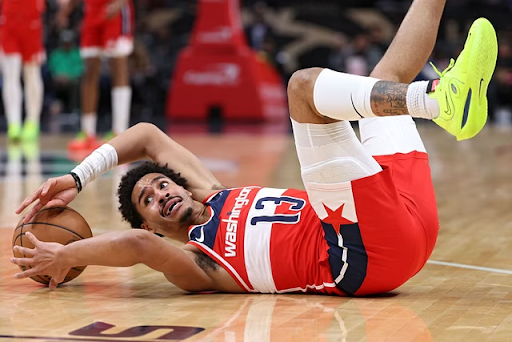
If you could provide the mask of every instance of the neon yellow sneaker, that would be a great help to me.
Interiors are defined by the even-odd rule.
[[[21,135],[21,139],[24,141],[36,141],[39,136],[39,125],[36,121],[28,120],[24,123]]]
[[[497,40],[495,31],[491,23],[486,18],[478,18],[471,27],[465,45],[456,62],[452,59],[448,68],[441,73],[432,65],[434,69],[440,76],[440,80],[434,91],[428,95],[432,98],[437,99],[440,107],[440,116],[433,121],[460,140],[468,139],[476,135],[485,125],[487,118],[487,89],[495,68],[497,57]]]
[[[15,142],[20,140],[22,130],[21,129],[21,125],[16,123],[12,123],[8,124],[8,133],[7,131],[8,140],[12,142]]]

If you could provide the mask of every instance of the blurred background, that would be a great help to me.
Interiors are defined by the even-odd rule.
[[[283,94],[288,79],[295,70],[307,67],[320,66],[354,74],[368,75],[385,51],[412,1],[404,0],[362,0],[334,1],[322,0],[308,1],[274,0],[263,1],[245,0],[236,5],[245,42],[257,53],[259,61],[272,67],[279,74]],[[198,1],[186,0],[136,0],[134,4],[135,18],[134,51],[129,57],[129,70],[132,95],[131,125],[141,121],[153,122],[166,131],[181,122],[196,123],[206,122],[211,131],[232,123],[285,122],[278,119],[287,115],[282,113],[282,108],[269,116],[256,114],[227,115],[222,103],[209,103],[205,110],[190,116],[186,112],[172,111],[173,83],[180,54],[186,46],[190,46],[198,13]],[[498,66],[489,90],[490,120],[494,124],[506,126],[512,122],[512,0],[449,0],[441,24],[437,45],[430,59],[441,71],[447,66],[450,58],[458,56],[471,22],[479,16],[487,16],[497,29],[499,44]],[[80,106],[79,85],[83,70],[79,59],[73,62],[76,67],[63,88],[57,76],[60,64],[55,62],[55,55],[62,49],[79,49],[80,29],[83,5],[77,6],[71,14],[68,26],[64,28],[57,26],[55,18],[59,5],[57,0],[47,0],[44,16],[44,42],[47,58],[41,69],[44,85],[44,97],[40,125],[42,133],[77,133],[80,129]],[[111,79],[106,61],[102,67],[99,87],[100,91],[97,128],[99,134],[109,132],[111,125]],[[437,77],[428,63],[417,79],[429,79]],[[0,133],[6,132],[7,126],[3,105],[0,105]],[[208,52],[195,51],[200,55]]]

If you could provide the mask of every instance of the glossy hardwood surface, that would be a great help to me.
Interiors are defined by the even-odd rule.
[[[68,172],[75,164],[66,159],[65,137],[43,137],[37,147],[5,146],[5,138],[1,136],[0,182],[0,341],[53,341],[57,340],[118,341],[180,340],[193,341],[512,341],[512,199],[512,131],[488,127],[477,137],[469,141],[457,142],[434,125],[420,124],[419,128],[430,156],[432,172],[437,195],[441,226],[439,239],[430,261],[420,273],[393,293],[371,298],[346,298],[306,295],[259,295],[187,294],[167,282],[163,276],[141,265],[130,268],[106,268],[89,266],[79,278],[53,292],[30,280],[15,280],[11,277],[18,269],[9,263],[13,228],[19,219],[13,212],[20,201],[50,175]],[[293,142],[288,134],[234,134],[214,135],[174,134],[175,139],[201,157],[225,185],[232,186],[254,184],[282,187],[302,187]],[[109,173],[83,191],[71,205],[86,217],[96,235],[107,231],[128,228],[116,212],[115,189],[123,168]]]

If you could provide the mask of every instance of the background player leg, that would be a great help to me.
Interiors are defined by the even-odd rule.
[[[131,93],[130,80],[128,62],[128,57],[133,51],[133,32],[134,22],[133,7],[131,1],[124,1],[107,25],[105,34],[107,39],[110,43],[106,45],[105,51],[110,61],[110,69],[113,82],[111,98],[112,100],[112,123],[113,134],[117,135],[123,132],[129,127],[130,119]]]
[[[93,56],[84,58],[85,69],[81,84],[81,132],[78,137],[69,144],[69,150],[92,150],[99,147],[100,143],[97,141],[96,134],[98,96],[98,86],[101,68],[101,60],[99,56]]]
[[[130,118],[131,96],[131,91],[128,66],[128,58],[124,56],[110,58],[110,66],[113,78],[112,101],[112,118],[113,122],[112,129],[115,136],[125,131],[129,126]]]
[[[20,77],[21,73],[22,61],[21,55],[17,54],[5,54],[2,61],[3,77],[3,82],[2,93],[8,125],[8,139],[15,141],[21,138],[22,106],[22,96],[21,81]]]
[[[28,141],[33,141],[39,136],[39,126],[43,100],[43,83],[41,73],[40,64],[37,62],[29,62],[24,64],[23,69],[26,116],[25,122],[23,126],[22,139]]]

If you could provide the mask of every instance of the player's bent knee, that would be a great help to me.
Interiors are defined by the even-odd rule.
[[[312,97],[314,86],[316,79],[320,73],[324,69],[320,68],[308,68],[295,71],[292,75],[289,81],[287,91],[289,96],[293,97],[298,95],[302,97],[309,94],[312,99]]]
[[[294,120],[300,123],[308,123],[319,124],[332,123],[338,121],[323,116],[316,110],[313,99],[316,80],[324,68],[309,68],[296,71],[292,76],[288,84],[288,99],[290,110],[290,117]]]

